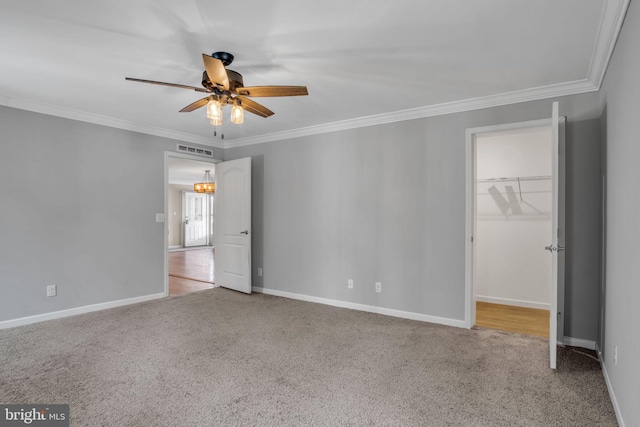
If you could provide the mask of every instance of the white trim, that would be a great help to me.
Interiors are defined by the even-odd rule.
[[[219,163],[223,161],[215,158],[211,158],[200,156],[193,154],[185,153],[177,151],[164,151],[172,157],[183,158],[183,159],[192,160],[200,162],[211,163]]]
[[[100,125],[167,138],[183,142],[189,142],[217,148],[225,148],[215,139],[168,129],[135,123],[128,121],[92,113],[30,100],[16,98],[4,95],[0,95],[0,105],[4,105],[10,107],[69,119],[89,123]]]
[[[223,142],[216,139],[131,122],[114,118],[30,100],[26,100],[0,94],[0,104],[11,107],[69,119],[101,125],[187,142],[195,143],[223,149],[283,140],[300,137],[410,120],[514,104],[524,102],[596,91],[600,89],[589,78],[575,81],[493,95],[414,108],[307,127],[237,139]]]
[[[626,427],[619,404],[612,385],[606,366],[604,362],[602,353],[598,345],[596,343],[596,349],[605,381],[618,423],[620,427]]]
[[[465,328],[465,324],[463,320],[439,317],[410,312],[403,311],[381,307],[361,304],[344,301],[323,298],[259,287],[252,287],[253,292],[259,293],[292,299],[322,304],[337,307],[350,309],[372,313],[380,314],[407,319],[445,325],[454,327]]]
[[[609,0],[604,2],[602,16],[596,40],[596,44],[589,69],[589,81],[599,90],[603,80],[624,20],[630,1],[631,0]]]
[[[513,130],[518,130],[530,128],[534,128],[551,127],[551,121],[550,117],[545,119],[541,119],[519,122],[485,126],[470,128],[466,129],[467,137],[474,136],[469,134],[478,134],[480,133],[489,135],[502,133],[503,132]]]
[[[483,97],[451,102],[428,106],[369,116],[348,120],[279,132],[232,140],[224,143],[225,149],[306,136],[390,123],[442,115],[507,105],[524,102],[595,91],[599,89],[588,80],[586,79],[571,82]]]
[[[466,171],[465,178],[465,188],[466,192],[465,199],[465,285],[465,327],[470,328],[474,326],[475,322],[475,308],[473,290],[473,248],[474,218],[474,180],[475,176],[474,165],[474,156],[473,145],[476,134],[491,134],[520,129],[543,127],[551,126],[551,119],[540,119],[528,121],[470,128],[466,129],[465,136]]]
[[[591,350],[596,350],[596,342],[592,340],[586,340],[584,339],[565,336],[563,340],[562,344],[567,346],[583,348]]]
[[[216,139],[131,122],[123,120],[49,104],[0,95],[0,105],[101,125],[168,138],[184,142],[190,142],[223,149],[243,146],[339,131],[441,115],[475,110],[530,101],[597,91],[598,87],[588,79],[487,96],[420,107],[307,127],[221,142]]]
[[[551,304],[540,302],[528,301],[496,297],[476,295],[475,297],[475,301],[506,305],[521,307],[538,309],[549,310]]]
[[[223,142],[213,138],[144,125],[105,116],[39,102],[0,95],[0,105],[46,114],[54,116],[136,132],[223,149],[232,148],[326,133],[404,121],[507,105],[531,101],[596,91],[600,89],[589,78],[570,82],[481,97],[426,106],[324,124],[243,138]]]
[[[51,320],[73,316],[113,308],[140,303],[153,300],[160,299],[165,297],[165,293],[157,293],[143,296],[101,303],[52,312],[26,317],[4,321],[0,322],[0,329],[5,329]]]
[[[169,157],[179,158],[214,164],[222,162],[221,160],[213,158],[206,158],[201,156],[175,151],[165,151],[164,160],[164,210],[165,218],[169,218],[168,198],[169,186],[168,180],[169,178]],[[164,242],[163,246],[164,250],[163,258],[164,290],[164,296],[169,296],[169,285],[168,256],[169,248],[168,227],[169,221],[164,221]]]

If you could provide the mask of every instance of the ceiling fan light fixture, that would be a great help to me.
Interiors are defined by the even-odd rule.
[[[194,191],[198,193],[206,193],[210,194],[215,192],[215,183],[212,178],[210,174],[210,170],[205,170],[205,173],[203,177],[202,182],[196,183],[194,185]]]
[[[222,105],[218,100],[214,99],[210,99],[207,104],[207,116],[210,120],[210,123],[215,126],[222,125]]]
[[[240,105],[236,104],[235,103],[232,107],[231,112],[231,122],[235,124],[242,124],[244,121],[244,110]]]
[[[185,89],[206,93],[209,95],[194,102],[178,111],[182,112],[191,112],[206,106],[207,116],[212,126],[221,126],[223,122],[223,107],[230,104],[232,108],[231,117],[231,122],[235,124],[243,124],[245,107],[248,112],[264,118],[271,117],[275,113],[257,102],[250,97],[276,97],[309,95],[306,86],[255,86],[245,87],[242,75],[235,71],[225,68],[232,63],[234,56],[226,51],[214,52],[211,56],[203,53],[202,58],[205,69],[202,74],[202,88],[188,85],[128,77],[124,79],[139,82]]]

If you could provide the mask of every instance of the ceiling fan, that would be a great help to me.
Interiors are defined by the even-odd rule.
[[[213,125],[222,125],[222,107],[228,104],[232,105],[231,122],[236,123],[242,123],[244,119],[244,110],[265,118],[275,113],[248,97],[264,97],[297,96],[308,95],[307,87],[303,86],[255,86],[245,87],[241,73],[225,68],[232,63],[234,56],[226,52],[216,52],[211,55],[202,54],[205,70],[202,76],[202,87],[193,86],[126,77],[126,80],[180,88],[211,94],[206,97],[198,100],[184,107],[180,112],[190,112],[207,105],[207,116]]]

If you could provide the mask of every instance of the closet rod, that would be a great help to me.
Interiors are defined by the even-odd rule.
[[[550,180],[552,176],[530,176],[526,177],[503,177],[497,178],[479,179],[475,181],[479,183],[498,182],[521,181],[531,181],[546,180]]]

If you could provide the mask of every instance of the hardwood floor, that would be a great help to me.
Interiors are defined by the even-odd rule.
[[[214,284],[192,280],[174,276],[169,276],[169,296],[175,296],[182,295],[194,292],[212,288],[214,287]]]
[[[215,264],[214,259],[214,249],[210,247],[207,248],[169,252],[168,256],[169,272],[169,295],[172,296],[180,295],[214,287],[215,280],[214,271]]]
[[[476,302],[476,326],[519,333],[548,338],[549,326],[549,311],[545,310],[482,302]]]

